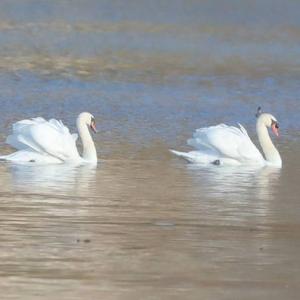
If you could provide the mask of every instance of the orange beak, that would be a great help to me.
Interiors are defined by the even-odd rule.
[[[273,132],[278,138],[279,136],[279,129],[277,123],[273,123],[275,124],[271,124],[273,125],[271,127]]]

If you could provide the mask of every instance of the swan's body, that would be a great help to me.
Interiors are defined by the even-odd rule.
[[[240,124],[239,127],[229,126],[222,124],[215,126],[197,129],[192,138],[187,141],[189,145],[194,147],[197,151],[192,151],[187,153],[170,150],[175,154],[186,159],[190,162],[204,164],[229,165],[253,164],[260,165],[269,165],[279,167],[283,166],[279,153],[273,144],[270,138],[267,127],[272,127],[273,132],[278,136],[278,124],[275,118],[269,114],[264,113],[259,115],[256,126],[259,141],[265,157],[265,160],[263,156],[251,140],[245,128]]]
[[[96,130],[94,117],[89,113],[84,112],[79,115],[76,122],[79,135],[82,141],[83,147],[83,153],[82,158],[79,154],[76,146],[77,134],[71,134],[66,126],[64,126],[62,122],[54,119],[47,121],[41,117],[19,121],[13,124],[13,133],[7,137],[6,142],[7,143],[18,150],[10,155],[0,156],[0,159],[10,161],[23,163],[27,162],[42,163],[61,163],[65,162],[84,163],[97,163],[97,156],[96,149],[88,128],[90,126],[94,131]]]

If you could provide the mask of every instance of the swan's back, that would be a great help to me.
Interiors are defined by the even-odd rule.
[[[263,163],[264,161],[263,157],[257,148],[253,143],[249,137],[245,128],[239,124],[239,128],[232,126],[228,126],[224,124],[214,126],[201,128],[196,130],[192,138],[188,140],[188,144],[193,147],[200,151],[205,151],[206,155],[208,151],[215,156],[221,159],[223,158],[236,160],[241,163],[246,162],[254,162]]]
[[[60,121],[53,119],[47,121],[41,117],[19,121],[13,124],[13,133],[7,137],[6,143],[19,150],[31,151],[46,156],[51,156],[62,161],[78,159],[79,155],[76,146],[77,134],[70,134],[69,129]]]

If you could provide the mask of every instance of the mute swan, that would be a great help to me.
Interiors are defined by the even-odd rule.
[[[239,128],[222,124],[214,126],[197,129],[192,138],[187,141],[188,145],[192,146],[198,150],[186,153],[172,150],[170,151],[179,156],[184,158],[190,162],[196,163],[222,165],[258,164],[263,166],[268,165],[278,167],[282,167],[282,161],[279,153],[271,141],[267,128],[271,128],[273,132],[276,136],[279,136],[279,126],[275,117],[270,114],[261,112],[261,108],[259,107],[256,114],[257,120],[256,125],[256,129],[259,141],[265,157],[265,159],[250,139],[246,130],[243,126],[239,124]]]
[[[62,122],[55,119],[52,119],[48,121],[40,117],[22,120],[13,124],[13,133],[6,138],[6,143],[19,150],[9,155],[0,156],[1,160],[24,163],[24,162],[45,163],[61,163],[65,162],[86,163],[97,163],[97,156],[96,149],[88,128],[89,127],[96,133],[96,126],[94,117],[88,112],[79,113],[76,123],[79,135],[82,141],[83,147],[83,154],[81,158],[76,147],[77,134],[70,134],[69,130]]]

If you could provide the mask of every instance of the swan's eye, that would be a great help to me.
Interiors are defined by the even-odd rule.
[[[272,125],[273,126],[277,129],[279,129],[279,125],[277,121],[272,120],[271,126]]]
[[[95,120],[92,116],[91,121],[90,128],[91,128],[93,132],[97,133],[96,124]]]

